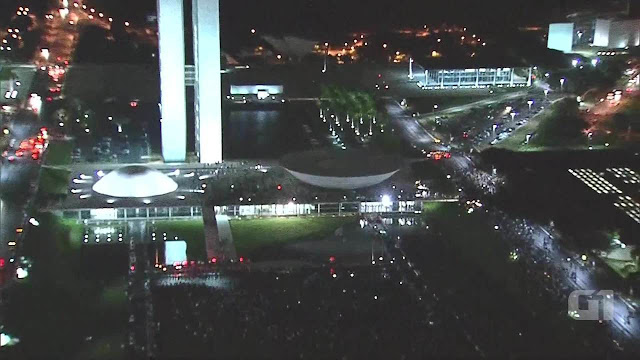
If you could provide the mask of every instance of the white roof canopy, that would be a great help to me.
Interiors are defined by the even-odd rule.
[[[138,198],[158,196],[173,192],[178,189],[178,184],[166,175],[159,171],[145,166],[134,165],[120,168],[107,174],[94,184],[92,188],[95,192],[108,196],[124,198]]]

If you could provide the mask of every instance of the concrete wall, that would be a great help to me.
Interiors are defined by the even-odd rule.
[[[214,163],[221,162],[223,158],[222,149],[221,72],[220,30],[219,7],[219,0],[193,0],[194,54],[196,73],[195,103],[196,139],[196,151],[201,163]]]
[[[613,48],[623,48],[627,46],[640,46],[640,19],[636,19],[634,20],[628,20],[614,21],[611,23],[609,35],[609,43],[608,47]]]
[[[594,46],[603,47],[609,47],[609,37],[611,24],[611,20],[601,19],[596,19],[595,30],[593,44]]]
[[[185,69],[185,58],[184,51],[185,47],[184,34],[184,12],[182,0],[158,0],[158,15],[161,92],[161,116],[162,150],[163,157],[166,162],[183,162],[186,158],[186,141],[187,137],[186,110]]]
[[[569,54],[572,50],[573,38],[574,27],[573,23],[553,23],[549,25],[548,42],[547,46],[549,49],[558,50]]]

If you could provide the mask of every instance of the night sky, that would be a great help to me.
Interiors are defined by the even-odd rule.
[[[314,36],[322,35],[329,36],[340,34],[345,31],[378,30],[428,24],[452,23],[468,25],[479,31],[487,32],[493,29],[534,24],[544,24],[550,21],[562,20],[567,13],[587,6],[606,9],[621,8],[621,0],[499,0],[451,0],[447,1],[419,0],[275,0],[271,1],[257,0],[221,0],[222,24],[223,30],[228,34],[245,31],[252,27],[275,34],[292,33]],[[115,17],[121,17],[135,23],[145,21],[147,15],[155,13],[156,0],[86,0],[87,4],[107,11]],[[40,8],[46,8],[46,0],[3,0],[3,9],[26,4],[36,11]],[[4,23],[11,12],[0,11],[0,20]]]

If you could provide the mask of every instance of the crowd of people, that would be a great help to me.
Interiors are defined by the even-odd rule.
[[[513,217],[496,208],[485,208],[484,212],[488,218],[488,222],[495,224],[504,243],[512,249],[511,253],[519,269],[521,292],[526,303],[531,303],[531,313],[537,318],[552,319],[569,319],[567,305],[568,296],[574,290],[596,285],[588,281],[593,277],[594,261],[590,260],[586,261],[577,255],[560,249],[553,237],[553,227],[537,225],[530,221]],[[576,339],[581,339],[582,347],[594,353],[609,354],[609,351],[619,351],[626,347],[640,353],[639,348],[625,335],[621,336],[614,325],[608,322],[600,323],[594,326],[577,326],[573,323],[566,325],[568,333]],[[462,201],[469,199],[488,198],[495,194],[504,183],[504,178],[494,173],[486,172],[475,168],[470,171],[454,171],[456,177],[453,179],[465,189],[461,194]],[[630,311],[626,321],[628,326],[636,315],[637,311]],[[580,273],[585,275],[578,279]]]
[[[471,356],[474,351],[459,328],[447,318],[448,314],[439,300],[413,297],[404,276],[383,267],[326,268],[304,269],[288,272],[234,273],[231,288],[202,285],[160,286],[153,289],[157,314],[159,355],[169,357],[272,358],[302,359],[309,358],[353,359],[370,358],[422,358],[423,354],[446,356]]]
[[[414,200],[417,193],[415,175],[409,170],[404,170],[395,175],[391,183],[387,182],[362,189],[350,190],[342,190],[320,189],[297,180],[282,167],[271,167],[245,165],[216,170],[207,178],[200,180],[197,176],[193,176],[191,185],[194,189],[203,188],[207,190],[207,201],[219,204],[243,204],[247,205],[256,204],[285,203],[291,201],[301,203],[311,203],[357,201],[379,201],[383,195],[388,195],[394,199],[407,200]],[[437,184],[426,181],[429,187],[428,198],[443,198],[451,195],[439,188]]]

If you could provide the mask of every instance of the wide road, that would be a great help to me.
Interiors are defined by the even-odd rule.
[[[397,101],[392,98],[384,98],[383,103],[392,125],[396,130],[401,132],[402,136],[410,142],[415,147],[429,151],[430,150],[442,149],[436,142],[436,138],[426,131],[411,114],[408,113]]]
[[[615,289],[604,283],[597,273],[602,264],[582,261],[580,255],[560,247],[545,228],[534,224],[532,238],[532,247],[545,252],[548,262],[562,272],[554,276],[560,276],[574,289],[593,289],[597,290],[608,289]],[[421,126],[395,101],[391,99],[385,99],[384,105],[396,130],[409,142],[415,147],[427,150],[436,150],[439,146],[434,141],[434,136]],[[616,290],[614,318],[611,324],[615,332],[627,339],[640,340],[640,322],[637,317],[633,317],[636,311],[622,293]],[[472,160],[465,155],[453,155],[448,164],[451,168],[464,176],[476,170]],[[477,106],[487,106],[486,102],[482,100],[482,104],[473,103]],[[465,105],[467,110],[473,108],[473,104]],[[504,101],[503,97],[498,101]]]
[[[37,179],[38,163],[29,157],[18,158],[12,163],[3,158],[0,164],[0,196],[1,200],[0,207],[0,257],[9,259],[11,255],[7,243],[15,239],[17,227],[21,226],[25,216],[24,209],[29,196],[31,196]],[[10,142],[17,145],[24,139],[36,134],[39,128],[37,123],[32,116],[17,114],[5,124],[10,130]]]

